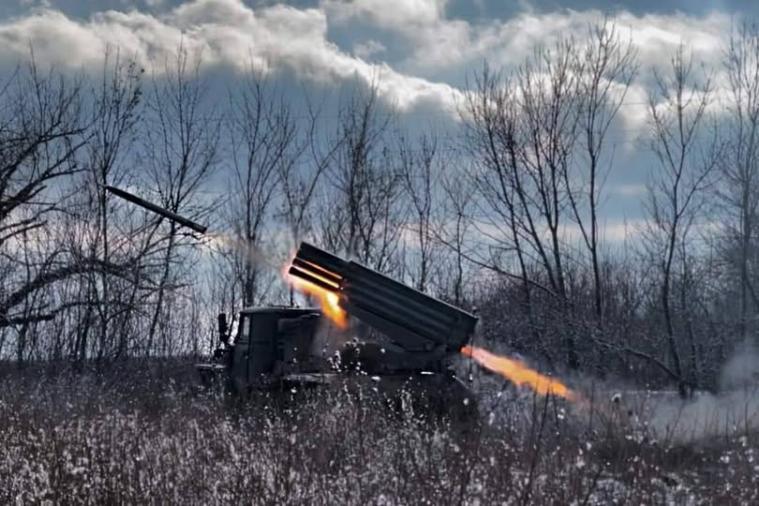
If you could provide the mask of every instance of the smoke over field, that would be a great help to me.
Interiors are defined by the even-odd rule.
[[[751,343],[744,343],[738,347],[735,353],[727,361],[720,375],[719,389],[715,393],[699,392],[689,401],[679,401],[671,399],[653,404],[650,409],[651,427],[663,438],[669,438],[681,441],[705,440],[725,435],[739,435],[759,431],[759,356]]]

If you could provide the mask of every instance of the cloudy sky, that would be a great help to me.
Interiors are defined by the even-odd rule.
[[[655,66],[665,64],[679,43],[687,44],[696,59],[717,67],[723,55],[725,37],[736,23],[759,15],[759,2],[734,0],[630,0],[614,2],[593,0],[293,0],[286,3],[246,0],[5,0],[0,3],[0,67],[12,65],[29,53],[30,43],[39,62],[73,70],[98,66],[107,46],[116,46],[148,65],[176,49],[181,41],[189,49],[202,51],[205,73],[226,73],[240,71],[252,62],[275,75],[287,73],[305,87],[338,86],[348,81],[378,79],[381,98],[410,116],[438,117],[453,124],[456,120],[456,106],[468,77],[487,60],[492,66],[509,68],[522,62],[536,44],[548,44],[560,37],[585,34],[589,24],[609,14],[636,46],[643,75]],[[645,76],[634,84],[621,111],[619,134],[615,135],[615,170],[607,188],[612,204],[607,204],[609,233],[640,218],[640,196],[652,161],[639,155],[638,143],[645,126]]]

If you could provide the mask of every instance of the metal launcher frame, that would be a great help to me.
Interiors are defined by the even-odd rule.
[[[397,345],[410,352],[426,352],[442,348],[449,353],[457,352],[466,344],[476,325],[478,319],[469,313],[405,285],[353,261],[347,261],[303,241],[288,271],[292,275],[339,296],[339,304],[345,311],[384,334]]]

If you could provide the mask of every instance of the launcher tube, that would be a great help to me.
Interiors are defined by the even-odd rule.
[[[300,269],[297,267],[293,266],[287,271],[290,275],[308,282],[328,291],[333,292],[338,291],[338,286],[329,282],[323,278],[318,277],[318,276]]]
[[[338,285],[342,279],[340,275],[332,272],[308,261],[304,261],[298,258],[294,258],[292,262],[292,266],[297,267],[302,271],[311,272],[319,276],[324,278],[330,282]]]

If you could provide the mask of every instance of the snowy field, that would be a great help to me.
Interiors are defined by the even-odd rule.
[[[301,393],[279,402],[260,397],[240,406],[216,393],[198,391],[188,365],[152,363],[147,372],[128,369],[78,375],[6,370],[0,374],[0,504],[168,504],[756,504],[759,499],[759,438],[747,415],[699,434],[653,427],[662,412],[654,402],[671,407],[680,403],[669,396],[596,390],[593,402],[571,404],[561,399],[535,397],[483,375],[473,379],[481,414],[479,422],[453,425],[409,409],[399,412],[378,405],[371,392],[356,396],[337,390]],[[692,407],[698,398],[681,410],[691,422],[696,418]]]

